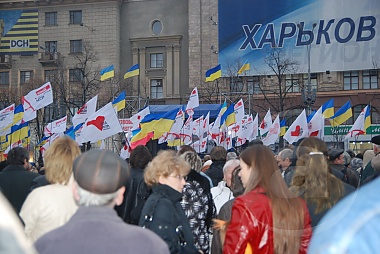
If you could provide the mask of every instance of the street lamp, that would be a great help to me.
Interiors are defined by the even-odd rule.
[[[303,100],[305,105],[310,109],[310,106],[314,104],[316,99],[316,88],[312,89],[311,80],[311,43],[307,45],[306,44],[307,50],[308,70],[308,78],[306,86],[306,91],[304,87],[301,92],[302,92],[302,94]],[[312,27],[312,31],[314,34],[314,30],[317,24],[313,22]],[[300,30],[301,25],[297,23],[297,26]],[[302,35],[305,36],[305,34]]]

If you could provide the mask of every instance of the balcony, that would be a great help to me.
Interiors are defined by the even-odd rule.
[[[0,55],[0,69],[11,69],[12,67],[12,56],[10,55]]]
[[[39,52],[39,61],[41,65],[46,66],[59,66],[60,56],[61,55],[57,52],[52,52],[42,51],[44,52]]]

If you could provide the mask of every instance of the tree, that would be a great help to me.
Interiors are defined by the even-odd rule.
[[[262,93],[264,97],[265,102],[270,106],[273,111],[272,112],[280,113],[284,112],[285,108],[285,104],[288,103],[287,108],[293,107],[295,103],[288,100],[289,94],[295,92],[300,91],[301,86],[299,80],[295,82],[293,80],[290,82],[286,82],[286,74],[293,74],[297,73],[298,66],[298,62],[294,60],[286,54],[285,49],[276,48],[272,48],[268,52],[264,62],[269,68],[269,73],[274,75],[266,75],[259,84],[259,88]],[[265,106],[262,108],[265,109]]]

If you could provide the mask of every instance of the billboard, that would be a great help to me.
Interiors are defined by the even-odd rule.
[[[311,72],[339,71],[350,70],[374,69],[373,61],[380,63],[380,0],[374,0],[274,0],[270,1],[254,0],[219,0],[219,20],[218,24],[219,40],[219,62],[222,67],[222,72],[226,74],[231,66],[238,68],[248,60],[251,67],[245,74],[250,75],[258,75],[270,72],[264,61],[270,51],[274,48],[283,49],[287,56],[298,62],[300,73],[307,73],[308,57],[310,57]]]
[[[4,23],[4,31],[0,43],[0,55],[9,54],[36,54],[38,51],[38,10],[34,9],[35,10],[0,10],[0,18]]]

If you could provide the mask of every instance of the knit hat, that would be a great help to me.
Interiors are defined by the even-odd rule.
[[[108,150],[91,150],[84,153],[75,160],[73,166],[73,174],[75,180],[80,187],[92,193],[99,194],[108,194],[116,192],[118,189],[126,184],[129,174],[129,168],[127,163],[116,154]]]
[[[363,166],[363,160],[359,158],[352,158],[351,163],[351,168],[354,170],[358,169],[358,168]]]

